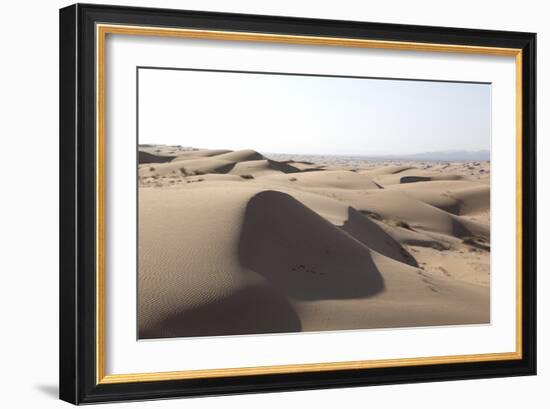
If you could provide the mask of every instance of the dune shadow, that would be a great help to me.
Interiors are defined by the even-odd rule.
[[[455,202],[441,206],[433,206],[439,208],[444,211],[452,214],[457,216],[461,215],[462,210],[464,207],[463,201],[460,200],[448,195],[448,197]]]
[[[400,178],[400,182],[401,184],[410,183],[422,182],[431,181],[432,179],[431,177],[415,176],[404,176]]]
[[[208,173],[227,174],[228,173],[236,166],[237,162],[233,162],[235,163],[230,163],[214,168],[212,172],[206,172],[204,173]]]
[[[299,171],[302,173],[313,172],[327,171],[326,170],[324,167],[320,166],[321,167],[307,168]]]
[[[168,315],[160,320],[151,328],[140,328],[139,335],[140,339],[175,337],[237,335],[288,332],[301,332],[301,322],[296,312],[288,300],[275,289],[268,286],[251,286],[231,294],[224,298],[193,308]]]
[[[286,173],[304,173],[314,171],[321,171],[325,170],[326,165],[322,165],[316,164],[312,162],[303,160],[298,161],[294,160],[275,161],[270,159],[268,159],[270,163],[275,162],[279,164],[286,165],[290,166],[294,170],[290,172],[283,172]],[[309,165],[314,166],[310,168],[300,169],[292,165],[297,164]]]
[[[271,169],[279,171],[286,174],[295,173],[299,173],[302,171],[301,170],[287,163],[283,162],[276,161],[269,159],[267,159],[268,167]]]
[[[383,255],[398,261],[405,263],[414,267],[419,267],[416,259],[380,226],[370,220],[360,212],[350,206],[348,209],[348,218],[341,228],[356,239],[371,249]]]
[[[452,229],[452,234],[454,237],[461,238],[473,236],[474,234],[471,230],[458,220],[453,217],[451,217]]]
[[[138,163],[140,164],[157,163],[164,163],[172,161],[175,157],[176,156],[160,155],[156,155],[143,151],[138,151]]]
[[[405,166],[401,168],[399,168],[391,172],[391,174],[398,174],[415,168],[409,166]]]
[[[487,241],[490,241],[490,229],[477,223],[473,221],[467,220],[458,220],[459,216],[454,216],[457,218],[452,218],[452,232],[455,237],[462,239],[472,237],[479,237]]]
[[[251,198],[246,207],[238,248],[239,260],[243,266],[260,274],[272,285],[292,299],[307,300],[360,298],[374,295],[384,290],[384,281],[370,254],[370,250],[344,231],[329,222],[288,194],[275,191],[263,191]]]

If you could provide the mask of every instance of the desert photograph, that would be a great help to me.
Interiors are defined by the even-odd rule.
[[[285,333],[490,324],[490,141],[490,84],[260,73],[184,70],[140,69],[138,80],[137,190],[138,200],[138,339]]]

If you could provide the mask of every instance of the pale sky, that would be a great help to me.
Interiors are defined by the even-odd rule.
[[[139,143],[172,144],[198,148],[249,149],[271,153],[356,155],[390,155],[452,150],[489,150],[491,125],[491,85],[484,84],[322,77],[283,75],[147,69],[139,69]]]

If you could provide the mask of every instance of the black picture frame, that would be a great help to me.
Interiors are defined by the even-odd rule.
[[[536,34],[532,33],[433,27],[206,12],[78,4],[60,9],[60,285],[60,399],[76,404],[115,401],[313,389],[528,375],[536,374],[536,45]],[[164,27],[181,27],[214,30],[426,43],[492,47],[515,48],[522,50],[522,136],[522,283],[522,359],[496,361],[440,364],[279,374],[271,374],[194,379],[102,384],[97,382],[96,327],[96,194],[96,75],[94,62],[96,57],[96,23],[106,23]]]

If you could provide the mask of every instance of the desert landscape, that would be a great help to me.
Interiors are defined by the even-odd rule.
[[[138,151],[139,244],[138,249],[138,334],[141,339],[182,337],[473,324],[490,323],[490,161],[457,161],[381,159],[349,156],[268,154],[249,150],[197,149],[175,145],[141,144]]]

